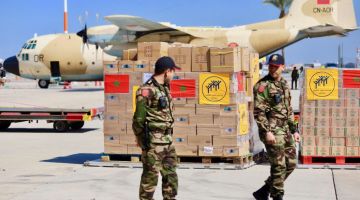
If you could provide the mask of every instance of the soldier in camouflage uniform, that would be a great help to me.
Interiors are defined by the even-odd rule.
[[[282,200],[284,193],[284,182],[296,167],[296,151],[295,142],[299,142],[300,138],[294,118],[293,111],[291,105],[291,93],[287,82],[281,75],[284,69],[284,60],[282,56],[274,53],[269,59],[269,74],[260,80],[254,87],[254,101],[255,105],[254,110],[254,116],[259,128],[259,135],[266,148],[271,166],[270,177],[265,181],[265,185],[254,193],[253,196],[258,200],[265,200],[269,199],[269,193],[274,200]]]
[[[177,194],[178,186],[178,179],[176,171],[177,159],[176,151],[172,143],[172,135],[174,119],[172,114],[173,110],[173,104],[169,89],[169,81],[173,78],[175,69],[181,69],[176,66],[173,60],[169,57],[162,57],[155,63],[155,74],[143,85],[139,88],[136,94],[136,110],[133,119],[133,131],[136,136],[138,144],[142,149],[142,153],[143,171],[141,179],[139,195],[140,200],[152,200],[157,185],[159,172],[161,173],[162,179],[162,192],[164,200],[174,200]]]

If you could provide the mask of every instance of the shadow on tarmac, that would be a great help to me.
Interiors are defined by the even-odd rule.
[[[45,160],[40,161],[43,162],[58,163],[73,164],[84,164],[84,162],[89,161],[95,160],[100,158],[102,154],[90,153],[77,153],[79,154],[75,154],[61,157],[56,157],[51,159]]]

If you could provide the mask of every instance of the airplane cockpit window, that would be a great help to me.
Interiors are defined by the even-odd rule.
[[[22,60],[24,61],[28,61],[29,59],[29,54],[22,54]]]
[[[32,40],[24,44],[25,45],[21,48],[26,49],[35,49],[37,44],[37,40]]]

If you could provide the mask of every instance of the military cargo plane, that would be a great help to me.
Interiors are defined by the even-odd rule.
[[[357,29],[353,0],[294,0],[288,14],[284,18],[258,23],[228,28],[188,27],[182,27],[167,23],[159,23],[138,17],[125,15],[114,15],[105,17],[112,25],[97,26],[83,29],[77,33],[78,37],[74,34],[67,34],[43,36],[29,40],[17,56],[6,59],[3,66],[8,71],[26,78],[39,79],[40,87],[46,86],[51,77],[59,77],[63,80],[75,81],[84,80],[102,80],[103,73],[101,61],[109,58],[107,54],[118,57],[122,56],[122,50],[136,47],[137,42],[176,42],[193,44],[197,46],[232,47],[240,46],[247,47],[258,52],[262,57],[303,39],[336,35],[344,36],[349,32]]]

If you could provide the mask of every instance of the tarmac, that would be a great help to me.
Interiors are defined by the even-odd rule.
[[[101,156],[103,149],[102,120],[96,120],[86,123],[81,132],[55,133],[52,129],[52,124],[42,122],[30,124],[24,123],[12,124],[8,131],[0,133],[0,200],[27,200],[31,199],[42,200],[48,199],[61,200],[110,200],[114,199],[129,200],[138,199],[138,188],[142,169],[136,168],[121,168],[87,167],[83,166],[83,162],[97,159]],[[256,165],[256,166],[243,170],[178,169],[179,181],[179,192],[178,199],[193,200],[252,200],[252,192],[261,186],[269,174],[269,165]],[[103,91],[101,87],[95,87],[93,83],[83,83],[73,84],[73,89],[63,90],[61,86],[53,86],[46,90],[38,89],[35,81],[17,80],[8,84],[6,88],[0,88],[0,105],[8,107],[26,107],[79,108],[83,107],[88,108],[103,106]],[[285,200],[306,200],[310,199],[323,200],[359,200],[360,170],[301,169],[297,169],[286,182],[285,193]],[[161,183],[159,183],[154,199],[161,199]]]

